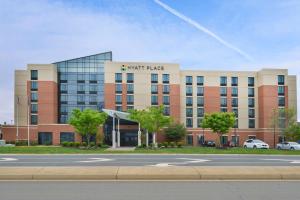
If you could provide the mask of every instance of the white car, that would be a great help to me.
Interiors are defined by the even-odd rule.
[[[300,150],[300,144],[295,142],[282,142],[284,143],[279,143],[276,145],[277,149],[293,150]]]
[[[244,147],[244,148],[263,149],[269,149],[269,145],[266,143],[260,140],[256,139],[249,139],[245,141],[243,145]]]

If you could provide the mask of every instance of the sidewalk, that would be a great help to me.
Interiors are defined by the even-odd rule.
[[[0,167],[0,180],[300,180],[300,167],[246,167],[242,166],[236,167],[163,167],[115,167],[110,167]]]

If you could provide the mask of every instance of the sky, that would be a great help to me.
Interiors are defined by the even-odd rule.
[[[109,51],[113,51],[113,61],[141,61],[172,62],[179,63],[182,69],[217,70],[257,70],[268,67],[273,68],[288,68],[291,75],[300,75],[300,0],[294,0],[174,0],[43,0],[0,0],[0,96],[0,123],[6,122],[11,123],[13,119],[13,107],[14,69],[25,69],[28,63],[49,63]],[[300,82],[298,77],[298,98],[300,101]],[[298,118],[300,121],[300,111],[298,111]],[[298,109],[300,105],[298,100]]]

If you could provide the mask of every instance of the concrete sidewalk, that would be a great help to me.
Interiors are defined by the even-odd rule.
[[[233,166],[229,167],[164,167],[115,167],[110,167],[0,167],[0,180],[300,180],[300,167],[247,167],[241,166],[237,167]]]

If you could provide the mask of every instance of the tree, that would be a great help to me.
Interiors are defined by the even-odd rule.
[[[288,139],[292,141],[295,141],[300,140],[300,124],[296,123],[295,123],[291,125],[287,128],[286,127],[285,134],[285,135],[287,138]]]
[[[182,140],[185,136],[187,132],[187,131],[184,125],[182,124],[177,123],[173,123],[168,127],[166,128],[164,132],[166,137],[167,141],[171,141],[178,142]]]
[[[210,128],[213,132],[218,134],[219,142],[219,146],[222,147],[221,141],[220,140],[222,135],[228,133],[230,128],[231,128],[234,126],[235,122],[235,115],[234,113],[222,112],[214,112],[216,113],[206,114],[205,115],[202,122],[202,128]]]
[[[74,127],[76,132],[81,135],[87,138],[87,145],[90,146],[90,139],[92,135],[93,137],[97,133],[100,126],[104,124],[107,118],[107,114],[103,112],[99,112],[95,110],[90,109],[86,109],[83,111],[78,110],[80,109],[73,109],[71,117],[68,123]]]

